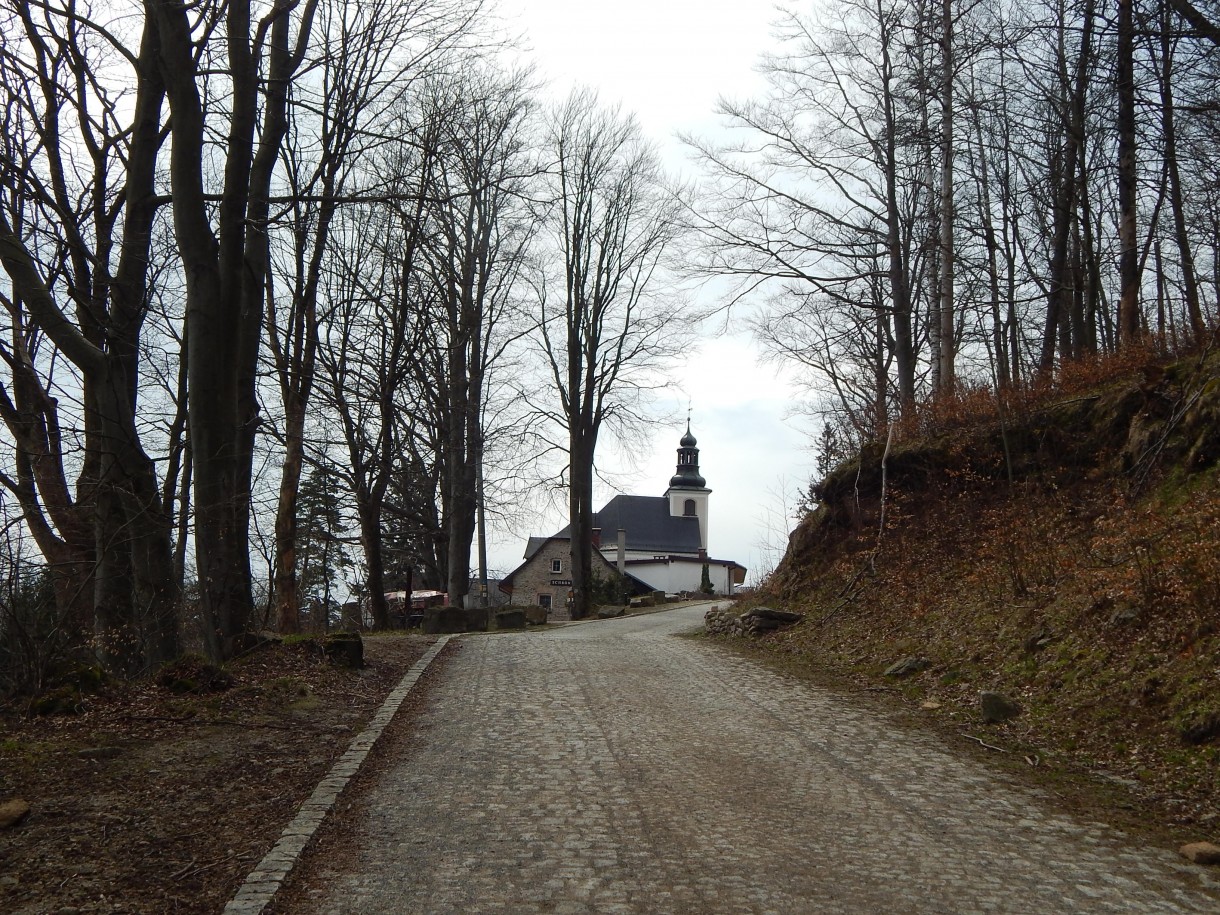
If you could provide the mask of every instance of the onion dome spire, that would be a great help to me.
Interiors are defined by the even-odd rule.
[[[677,471],[670,481],[670,487],[681,487],[702,489],[706,487],[706,480],[699,472],[699,452],[696,439],[691,432],[689,416],[686,431],[681,439],[678,451]]]

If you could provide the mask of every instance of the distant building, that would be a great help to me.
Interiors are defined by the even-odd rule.
[[[499,588],[500,580],[495,578],[487,578],[487,601],[486,606],[494,608],[508,605],[510,601],[508,594]],[[483,606],[481,589],[482,584],[479,578],[471,578],[468,592],[465,598],[465,606],[470,607]]]
[[[699,448],[688,426],[679,446],[676,472],[663,496],[616,495],[593,517],[595,574],[623,573],[635,592],[662,591],[669,594],[700,593],[706,578],[714,595],[730,595],[745,579],[746,569],[734,561],[709,558],[708,547],[710,490],[699,470]],[[499,588],[509,594],[515,604],[539,604],[552,608],[553,617],[565,618],[570,588],[570,526],[550,537],[529,537],[523,563],[502,581]]]

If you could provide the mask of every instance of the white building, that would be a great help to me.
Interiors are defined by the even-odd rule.
[[[699,470],[699,448],[688,426],[679,446],[676,472],[663,496],[617,495],[593,516],[594,544],[607,564],[626,575],[638,591],[661,591],[671,594],[704,591],[705,573],[713,594],[730,596],[736,586],[744,582],[746,569],[734,561],[709,558],[709,489]],[[568,526],[551,537],[530,537],[522,564],[505,578],[500,588],[511,593],[515,603],[542,603],[548,606],[562,606],[568,581],[562,574],[562,564],[555,551],[571,540]]]

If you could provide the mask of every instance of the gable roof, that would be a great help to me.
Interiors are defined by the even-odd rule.
[[[601,529],[603,548],[614,544],[619,528],[626,530],[626,546],[627,550],[660,553],[697,553],[701,547],[699,519],[693,516],[671,516],[669,500],[665,497],[617,495],[593,516],[593,527]]]
[[[697,553],[702,545],[698,517],[670,515],[669,500],[664,497],[617,495],[593,516],[592,527],[601,529],[603,550],[613,549],[620,527],[626,530],[626,550],[661,554],[678,553]],[[529,559],[547,542],[554,539],[570,539],[570,524],[551,537],[529,537],[524,558]]]

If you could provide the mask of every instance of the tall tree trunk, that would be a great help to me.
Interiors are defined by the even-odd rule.
[[[97,385],[95,402],[102,418],[95,522],[97,534],[98,565],[95,580],[95,608],[99,646],[114,666],[132,673],[167,662],[178,655],[178,596],[172,569],[171,520],[165,512],[153,463],[140,446],[128,392],[122,354],[106,358],[112,380]]]
[[[20,238],[0,214],[0,253],[16,296],[60,353],[80,370],[85,432],[79,487],[83,504],[70,509],[55,404],[42,388],[22,346],[12,364],[17,404],[0,407],[27,457],[18,457],[19,474],[27,473],[64,535],[75,565],[87,557],[93,561],[92,578],[85,576],[71,590],[80,595],[87,580],[92,585],[95,642],[110,667],[130,674],[178,654],[177,625],[178,593],[165,561],[170,557],[171,525],[157,484],[155,466],[141,446],[136,420],[140,334],[145,315],[152,229],[159,204],[155,189],[165,88],[161,80],[159,30],[149,17],[144,24],[136,70],[136,87],[130,130],[105,140],[116,147],[99,149],[97,130],[105,132],[106,116],[83,131],[95,169],[85,193],[92,210],[83,218],[90,226],[67,225],[66,285],[77,310],[74,322],[61,311]],[[44,81],[49,108],[38,129],[48,156],[48,184],[63,212],[77,212],[75,203],[67,203],[69,178],[59,131],[60,87]],[[81,87],[75,102],[85,112],[92,89],[82,88],[94,74],[77,72]],[[28,14],[23,20],[32,47],[48,51]],[[111,186],[111,169],[125,171],[122,189]],[[77,536],[85,526],[91,527],[92,543],[85,549]],[[72,35],[60,50],[71,55],[81,53]],[[114,226],[121,211],[123,231],[120,245]],[[120,251],[113,276],[108,269],[115,250]],[[49,527],[37,535],[47,542]]]
[[[191,515],[191,503],[193,464],[189,436],[184,440],[183,465],[177,502],[178,508],[176,530],[176,537],[173,554],[173,579],[180,594],[184,591]]]
[[[297,541],[298,535],[297,508],[298,496],[303,469],[304,449],[304,405],[297,401],[286,405],[285,430],[285,447],[275,522],[274,599],[277,628],[280,633],[296,633],[300,631],[299,605],[301,596],[297,593]]]
[[[163,510],[153,462],[141,448],[122,346],[109,353],[97,348],[63,318],[43,282],[31,257],[0,214],[0,258],[35,319],[66,356],[81,369],[86,381],[85,401],[90,423],[88,485],[95,512],[93,517],[95,574],[94,585],[95,632],[102,652],[115,669],[132,672],[174,657],[177,653],[177,597],[170,561],[170,522]],[[42,468],[44,475],[52,470],[49,463]],[[60,489],[58,481],[47,492]]]
[[[1134,343],[1141,334],[1139,297],[1140,269],[1137,242],[1137,191],[1133,0],[1118,0],[1117,53],[1116,85],[1118,108],[1117,118],[1118,138],[1118,190],[1121,293],[1118,308],[1118,341],[1120,345]]]
[[[594,455],[593,442],[596,438],[585,429],[577,428],[570,436],[569,506],[570,536],[571,586],[572,596],[571,615],[573,619],[583,619],[592,612],[592,556],[593,550],[592,527],[593,467]]]
[[[272,328],[272,348],[275,352],[285,416],[285,441],[275,525],[275,555],[273,575],[273,603],[279,632],[293,633],[300,629],[296,550],[298,534],[297,507],[304,462],[306,414],[312,399],[317,369],[317,351],[319,343],[317,308],[323,261],[336,208],[334,180],[328,173],[323,186],[323,196],[313,233],[313,248],[307,270],[293,296],[288,329],[281,341]],[[304,232],[299,230],[297,244],[304,246]],[[267,324],[274,325],[273,308],[272,315]]]
[[[37,545],[50,566],[55,589],[57,613],[68,625],[71,635],[80,645],[89,642],[94,624],[92,595],[97,539],[91,523],[89,494],[80,493],[74,501],[65,472],[57,405],[42,386],[33,366],[21,329],[15,326],[11,342],[12,400],[0,386],[0,413],[15,445],[16,480],[6,480],[6,484],[18,499],[24,518]]]
[[[1167,5],[1162,10],[1161,35],[1161,123],[1170,202],[1173,220],[1175,240],[1180,256],[1183,290],[1191,332],[1195,342],[1203,340],[1206,330],[1206,323],[1203,316],[1193,254],[1188,231],[1177,152],[1175,115],[1172,82],[1174,67],[1174,41],[1171,36],[1172,18]]]
[[[248,548],[236,523],[237,449],[236,329],[240,318],[238,290],[223,284],[220,249],[209,222],[210,205],[203,184],[205,119],[195,71],[192,32],[185,8],[168,0],[149,0],[160,26],[164,76],[172,112],[172,144],[170,180],[174,195],[173,216],[186,285],[186,315],[190,437],[192,442],[197,572],[200,585],[200,607],[205,647],[212,658],[225,659],[236,654],[252,610],[249,580],[241,575],[246,563],[235,554]],[[226,194],[221,210],[225,233],[236,233],[244,213],[245,188],[234,183],[240,176],[226,174]],[[235,73],[235,124],[239,124],[241,73]],[[248,0],[231,3],[230,17],[249,11]],[[230,138],[230,160],[240,155],[240,138]],[[241,213],[233,215],[235,196]]]
[[[130,555],[122,538],[125,525],[122,501],[113,484],[101,483],[95,487],[93,497],[95,530],[98,546],[97,563],[94,575],[94,611],[95,625],[94,638],[97,652],[106,668],[134,676],[139,670],[141,665],[140,635],[131,600],[132,582]]]
[[[297,51],[288,47],[293,0],[277,0],[258,32],[268,31],[266,80],[259,80],[261,44],[251,43],[251,0],[232,0],[226,5],[225,32],[232,100],[225,151],[224,184],[217,210],[218,229],[214,236],[211,223],[212,208],[203,181],[206,124],[200,92],[192,28],[186,7],[171,0],[145,0],[158,22],[162,51],[162,73],[171,107],[172,147],[170,166],[174,223],[186,280],[189,401],[196,516],[195,539],[205,645],[212,658],[231,658],[249,641],[253,608],[248,538],[253,445],[257,423],[256,376],[267,255],[266,232],[270,178],[286,128],[286,88],[303,54],[316,2],[308,0],[301,11]],[[262,129],[255,151],[261,87]]]
[[[462,606],[469,589],[472,545],[476,527],[477,501],[477,465],[474,450],[478,446],[472,441],[465,441],[463,448],[463,460],[454,468],[453,479],[454,485],[450,499],[446,557],[447,563],[447,587],[451,602],[456,606]],[[477,429],[468,427],[467,436],[477,435]]]
[[[1069,335],[1070,359],[1080,359],[1086,351],[1087,328],[1086,323],[1086,303],[1087,285],[1085,273],[1085,259],[1079,214],[1074,212],[1072,230],[1072,292],[1071,307],[1067,317]]]
[[[357,495],[359,520],[362,545],[366,556],[367,570],[366,584],[373,627],[378,630],[384,630],[390,627],[388,604],[385,595],[385,576],[384,572],[381,497],[378,493],[365,490]]]
[[[476,468],[478,473],[477,486],[477,498],[478,502],[477,515],[477,534],[479,573],[480,599],[479,606],[486,607],[491,605],[489,589],[485,498],[482,461],[482,445],[480,451],[479,460]]]
[[[865,434],[877,438],[882,437],[889,424],[889,365],[887,342],[890,337],[886,313],[879,303],[875,311],[875,319],[873,360],[872,421]]]
[[[1083,353],[1095,354],[1099,347],[1099,333],[1098,320],[1103,314],[1101,303],[1102,285],[1100,259],[1093,230],[1094,218],[1092,210],[1091,197],[1082,141],[1082,155],[1078,164],[1078,184],[1080,243],[1080,256],[1083,262],[1083,278],[1085,301],[1085,337],[1083,343]]]
[[[901,409],[904,413],[915,405],[916,363],[911,294],[907,276],[907,264],[902,237],[902,214],[898,197],[899,186],[897,140],[898,127],[894,95],[894,76],[890,50],[891,40],[888,21],[884,13],[880,13],[884,112],[886,128],[885,133],[884,172],[886,200],[886,244],[890,290],[893,312],[894,349]]]
[[[954,389],[955,333],[956,329],[954,295],[955,268],[954,233],[955,214],[954,185],[954,73],[953,0],[942,0],[941,11],[941,146],[939,294],[939,364],[938,379],[940,393],[950,392]]]
[[[1156,334],[1158,338],[1159,348],[1163,351],[1167,348],[1171,350],[1176,346],[1176,340],[1171,340],[1169,334],[1169,324],[1166,319],[1166,299],[1165,280],[1161,238],[1153,239],[1153,254],[1155,289],[1156,313]]]
[[[1061,18],[1058,45],[1058,69],[1061,88],[1060,105],[1062,109],[1063,144],[1061,156],[1052,175],[1054,192],[1054,210],[1048,283],[1047,309],[1038,371],[1047,372],[1053,367],[1059,329],[1067,320],[1075,292],[1071,259],[1072,226],[1077,205],[1077,168],[1081,160],[1085,123],[1085,106],[1088,84],[1087,75],[1091,60],[1091,43],[1095,14],[1095,0],[1087,0],[1083,15],[1082,36],[1073,76],[1069,79],[1063,22]]]
[[[1000,389],[1008,388],[1010,382],[1007,343],[1004,332],[999,267],[999,248],[992,210],[993,206],[989,184],[991,179],[983,133],[982,117],[975,119],[973,136],[968,135],[967,150],[970,169],[976,188],[979,219],[986,253],[988,301],[991,320],[990,355],[995,382]]]
[[[469,260],[464,258],[457,283],[450,284],[449,343],[447,355],[449,425],[445,443],[448,498],[445,524],[447,537],[446,589],[451,604],[462,607],[469,588],[470,555],[476,509],[475,490],[475,470],[470,447],[470,437],[475,432],[471,355],[470,348],[471,330],[469,326],[473,289],[468,272]]]

